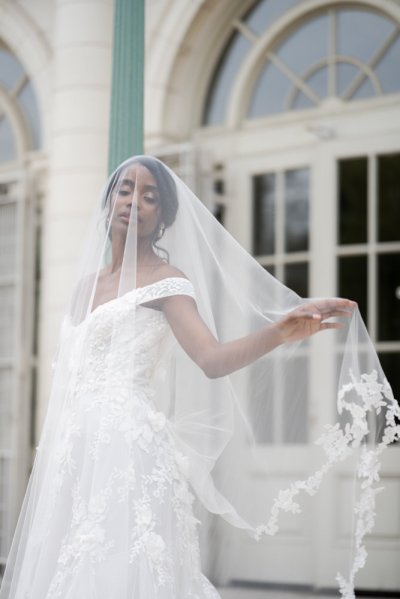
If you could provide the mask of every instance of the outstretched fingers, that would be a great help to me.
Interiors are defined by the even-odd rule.
[[[333,317],[347,317],[347,318],[352,316],[353,312],[348,310],[326,310],[328,311],[323,311],[321,314],[322,320],[324,320]]]
[[[335,329],[339,329],[344,327],[343,323],[338,323],[326,322],[328,323],[323,322],[320,326],[320,330]]]
[[[332,300],[330,299],[328,300],[321,300],[314,303],[313,305],[316,309],[315,313],[321,315],[321,319],[325,320],[332,317],[352,317],[354,309],[357,306],[356,302],[350,300],[340,299],[336,299]]]

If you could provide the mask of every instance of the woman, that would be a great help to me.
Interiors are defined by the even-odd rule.
[[[122,164],[110,178],[94,218],[69,309],[63,323],[48,413],[10,555],[0,599],[157,598],[218,598],[218,593],[201,572],[197,526],[193,504],[195,495],[206,508],[256,538],[278,532],[280,511],[299,512],[298,493],[315,494],[325,473],[365,439],[367,414],[372,422],[371,408],[389,407],[385,430],[398,434],[394,419],[396,407],[371,346],[367,348],[380,386],[379,398],[371,402],[354,376],[359,363],[353,345],[361,342],[354,325],[360,325],[355,303],[344,299],[304,301],[276,281],[246,254],[177,177],[155,158],[135,157]],[[343,353],[339,407],[354,418],[342,430],[338,447],[338,425],[321,440],[328,458],[316,473],[310,465],[308,476],[275,495],[276,480],[266,481],[266,505],[259,511],[241,494],[249,467],[251,441],[261,437],[260,416],[268,430],[271,411],[286,397],[285,419],[290,425],[289,441],[296,438],[296,422],[305,423],[298,409],[304,407],[309,377],[315,362],[315,351],[306,339],[326,329],[342,329],[336,350]],[[340,578],[342,595],[351,597],[354,574],[361,564],[356,559],[348,582]],[[362,534],[356,538],[356,558],[362,547]],[[359,396],[368,404],[361,419]],[[362,338],[364,356],[368,337]],[[330,392],[326,383],[320,391]]]
[[[293,342],[329,328],[339,328],[341,324],[324,321],[334,316],[351,316],[355,303],[346,299],[324,300],[301,306],[274,324],[239,340],[222,344],[218,342],[199,315],[194,298],[189,295],[174,294],[147,302],[148,306],[163,311],[170,326],[179,343],[196,364],[210,377],[224,376],[245,366],[285,342]],[[168,191],[163,195],[159,187],[167,186],[167,173],[158,173],[159,185],[151,171],[155,169],[154,161],[147,158],[132,164],[118,181],[118,189],[111,194],[110,210],[112,214],[111,231],[115,233],[112,237],[112,258],[110,266],[103,270],[99,277],[93,302],[94,307],[118,296],[118,281],[126,244],[126,231],[131,217],[132,203],[135,203],[133,219],[137,227],[136,271],[136,287],[140,288],[168,278],[185,278],[184,273],[169,263],[157,253],[153,243],[165,229],[173,224],[174,208],[169,206]]]

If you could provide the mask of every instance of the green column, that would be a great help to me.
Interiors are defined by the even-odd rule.
[[[123,161],[132,155],[143,153],[144,59],[144,0],[115,0],[112,78],[110,125],[109,140],[109,157],[108,164],[110,173]]]

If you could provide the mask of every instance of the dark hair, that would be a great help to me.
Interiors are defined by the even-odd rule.
[[[111,177],[107,186],[103,201],[103,208],[105,208],[110,200],[111,194],[117,183],[123,171],[135,164],[139,164],[147,168],[154,178],[158,188],[160,196],[161,219],[166,228],[172,225],[175,220],[178,208],[178,202],[176,186],[172,177],[165,167],[160,161],[148,156],[140,156],[128,160],[118,167]]]

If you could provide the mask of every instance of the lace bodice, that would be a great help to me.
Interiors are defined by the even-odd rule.
[[[174,295],[186,295],[194,297],[194,290],[190,281],[181,277],[169,277],[146,286],[134,289],[119,297],[100,305],[91,312],[85,320],[75,327],[68,319],[64,324],[64,333],[74,345],[69,366],[71,375],[76,377],[80,392],[101,393],[104,388],[111,385],[113,389],[128,392],[132,390],[132,386],[148,387],[154,375],[156,368],[160,366],[171,338],[170,328],[163,312],[143,305],[153,300]]]

